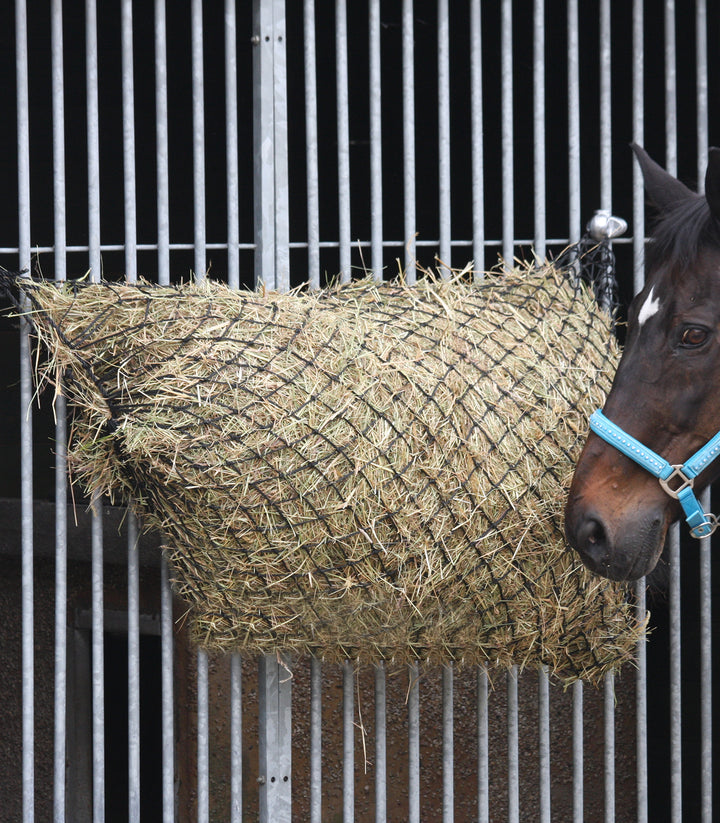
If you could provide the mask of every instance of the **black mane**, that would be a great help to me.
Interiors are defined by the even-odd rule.
[[[711,213],[705,195],[697,194],[679,201],[661,213],[654,226],[652,240],[647,249],[646,261],[649,272],[663,264],[684,271],[695,264],[702,249],[708,247],[720,251],[720,226]]]

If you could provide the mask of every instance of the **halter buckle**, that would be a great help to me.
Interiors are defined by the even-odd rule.
[[[680,492],[687,488],[693,488],[694,484],[694,477],[688,478],[684,472],[682,465],[672,465],[673,472],[665,478],[659,477],[659,482],[664,491],[670,496],[677,499]],[[676,478],[680,481],[680,485],[675,488],[670,488],[669,483]]]
[[[711,513],[705,513],[705,522],[698,525],[690,530],[691,536],[697,539],[709,537],[714,533],[720,524],[717,516]]]

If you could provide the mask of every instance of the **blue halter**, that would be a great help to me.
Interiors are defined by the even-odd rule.
[[[691,535],[696,538],[706,537],[712,534],[719,525],[718,518],[710,513],[705,513],[693,490],[694,480],[712,461],[720,455],[720,432],[682,465],[672,465],[606,418],[602,411],[598,410],[590,417],[590,427],[595,433],[657,478],[666,493],[679,501],[684,511]],[[673,488],[669,485],[672,480],[680,484]]]

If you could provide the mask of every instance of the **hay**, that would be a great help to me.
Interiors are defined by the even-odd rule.
[[[176,589],[190,606],[195,639],[203,646],[252,654],[279,650],[318,654],[330,659],[461,661],[501,666],[545,664],[563,682],[579,677],[594,681],[629,658],[642,632],[622,587],[590,576],[563,542],[561,509],[590,411],[602,404],[617,357],[609,316],[600,311],[585,287],[575,288],[564,274],[549,267],[489,277],[482,285],[428,280],[414,287],[365,281],[308,296],[234,292],[212,282],[166,288],[148,285],[18,283],[31,302],[33,323],[50,356],[38,379],[64,389],[77,408],[71,445],[71,467],[89,489],[120,498],[140,510],[145,525],[162,531]]]

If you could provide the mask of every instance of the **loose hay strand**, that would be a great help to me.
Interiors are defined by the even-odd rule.
[[[191,604],[194,636],[204,646],[250,653],[310,652],[337,659],[488,663],[499,666],[545,664],[559,680],[595,679],[629,659],[642,632],[622,587],[590,576],[563,543],[562,505],[591,411],[603,402],[617,357],[609,316],[599,310],[591,293],[548,265],[541,269],[519,268],[471,286],[461,277],[449,283],[427,278],[416,286],[365,280],[312,294],[238,293],[208,280],[176,288],[149,285],[20,283],[34,306],[31,317],[48,358],[38,373],[38,385],[61,385],[79,411],[74,418],[70,463],[87,488],[126,501],[142,512],[145,526],[162,531],[177,592]]]

